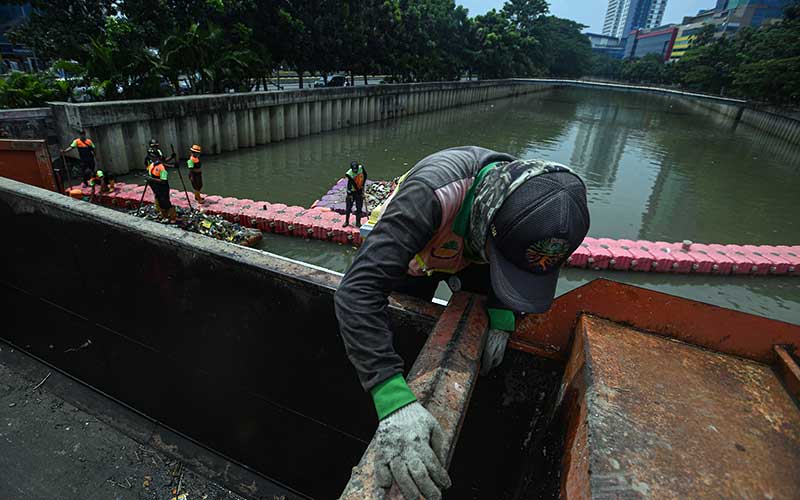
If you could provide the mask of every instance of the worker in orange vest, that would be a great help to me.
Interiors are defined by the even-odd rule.
[[[72,141],[69,147],[63,150],[62,153],[66,153],[77,148],[79,155],[83,184],[87,188],[89,184],[89,180],[93,177],[96,172],[95,167],[95,146],[92,140],[88,138],[85,130],[80,130],[79,137]]]
[[[364,166],[355,161],[352,161],[349,169],[345,175],[347,179],[346,212],[346,218],[343,227],[347,227],[349,224],[350,213],[354,203],[356,210],[356,225],[360,227],[361,223],[363,202],[364,200],[364,190],[367,179],[367,172]]]
[[[202,168],[200,157],[202,150],[200,145],[194,144],[190,150],[190,157],[187,161],[187,168],[189,172],[189,178],[194,191],[195,200],[199,203],[203,203],[203,199],[201,195],[202,187],[203,187]]]
[[[147,180],[153,191],[155,199],[156,206],[164,218],[168,219],[171,224],[177,222],[177,215],[176,208],[171,204],[170,197],[170,189],[168,181],[168,175],[166,167],[161,159],[157,158],[147,167],[148,174]]]

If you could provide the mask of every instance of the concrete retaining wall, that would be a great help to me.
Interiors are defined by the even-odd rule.
[[[152,137],[158,138],[166,154],[173,143],[179,156],[186,156],[189,146],[199,142],[207,154],[215,154],[337,129],[494,99],[498,99],[540,90],[514,81],[475,81],[365,86],[273,92],[196,96],[83,104],[51,103],[62,144],[71,141],[78,129],[85,128],[97,145],[99,163],[106,169],[119,174],[142,167],[147,142]]]
[[[751,106],[745,101],[654,87],[555,79],[510,79],[494,80],[386,85],[196,96],[83,104],[51,103],[50,108],[0,111],[0,129],[17,138],[48,138],[53,158],[58,158],[57,146],[69,144],[79,128],[85,128],[97,144],[99,165],[118,174],[144,167],[143,160],[147,142],[152,137],[158,138],[165,153],[173,143],[179,156],[184,157],[192,144],[199,142],[208,155],[374,122],[565,86],[652,93],[677,99],[726,116],[795,144],[800,144],[800,119]]]
[[[0,279],[0,300],[5,305],[0,337],[174,429],[313,498],[333,498],[340,493],[370,439],[377,423],[371,399],[361,388],[343,349],[334,312],[333,293],[340,275],[268,254],[157,224],[0,177],[0,223],[9,237],[8,244],[0,245],[0,259],[10,264]],[[411,366],[442,308],[435,305],[395,296],[389,311],[396,349]]]
[[[712,111],[725,117],[730,118],[794,144],[800,144],[800,121],[796,113],[779,114],[770,109],[763,109],[744,100],[734,99],[670,89],[655,87],[575,80],[541,79],[513,79],[513,81],[535,86],[598,88],[620,91],[651,93],[677,99],[703,109]]]
[[[50,108],[43,107],[39,108],[0,110],[0,139],[42,139],[46,140],[51,157],[54,161],[59,157],[60,147],[57,126]]]

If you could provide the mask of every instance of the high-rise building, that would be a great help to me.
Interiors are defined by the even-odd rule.
[[[650,29],[660,26],[668,0],[609,0],[603,31],[603,35],[624,38],[634,29]]]

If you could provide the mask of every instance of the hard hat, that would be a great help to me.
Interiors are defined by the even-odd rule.
[[[196,144],[192,146],[190,151],[196,153],[201,153],[202,151],[201,146]]]
[[[159,144],[158,140],[157,140],[153,138],[149,142],[149,146],[153,147],[154,146],[158,146]]]

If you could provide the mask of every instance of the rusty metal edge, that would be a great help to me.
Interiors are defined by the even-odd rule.
[[[773,345],[782,344],[800,348],[800,325],[795,325],[634,286],[603,279],[597,279],[557,298],[548,312],[538,315],[527,315],[519,324],[510,342],[512,348],[560,361],[566,361],[579,313],[587,313],[651,333],[679,340],[705,348],[770,364],[774,361]]]
[[[778,376],[783,383],[786,390],[792,398],[796,405],[800,406],[800,367],[785,346],[781,345],[775,345],[774,350],[777,359],[773,367]]]
[[[578,318],[575,330],[575,337],[562,379],[558,400],[559,413],[564,419],[564,434],[563,455],[561,463],[561,478],[560,499],[580,498],[591,498],[590,469],[588,450],[588,410],[585,397],[589,382],[589,374],[587,373],[585,340],[586,336],[586,327],[583,314]]]
[[[440,423],[445,435],[445,447],[447,451],[447,466],[452,458],[457,440],[480,369],[480,358],[488,326],[483,297],[463,293],[454,295],[430,335],[409,373],[408,384],[419,400]],[[373,440],[356,467],[352,471],[351,477],[340,498],[350,500],[403,499],[395,484],[388,492],[377,485],[375,474],[375,462],[377,458],[377,448]]]
[[[54,174],[47,144],[45,140],[0,139],[0,151],[29,151],[34,153],[34,161],[43,185],[38,187],[52,191],[57,192],[59,191]]]

